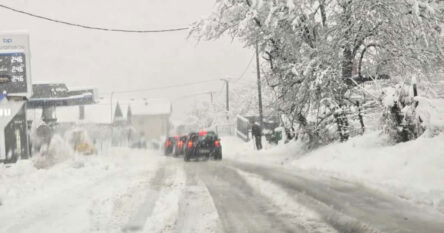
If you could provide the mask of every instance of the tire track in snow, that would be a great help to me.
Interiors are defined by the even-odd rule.
[[[221,225],[217,211],[210,194],[207,188],[194,169],[192,164],[184,164],[186,179],[186,184],[180,198],[179,207],[179,216],[175,231],[177,233],[221,233],[222,231]]]
[[[277,178],[280,174],[272,172],[270,173],[261,171],[254,169],[248,164],[235,163],[235,167],[243,171],[255,174],[267,181],[278,185],[289,193],[295,202],[302,203],[308,208],[318,213],[323,220],[339,232],[342,233],[384,233],[359,220],[340,211],[335,210],[333,206],[323,202],[315,198],[305,191],[304,188],[309,188],[312,184],[309,182],[304,180],[300,185],[297,190],[293,190],[287,186],[286,181],[288,180]],[[272,174],[277,177],[266,176]],[[265,172],[268,175],[264,175]],[[345,203],[348,200],[344,200]]]
[[[329,225],[325,223],[319,215],[313,211],[298,203],[294,202],[293,198],[286,192],[276,185],[268,181],[263,180],[260,176],[251,173],[247,173],[237,169],[237,171],[241,176],[245,178],[248,183],[262,195],[268,199],[280,210],[278,214],[293,221],[297,225],[301,226],[306,232],[321,233],[339,233]]]
[[[162,188],[159,194],[159,197],[155,205],[151,215],[147,218],[143,232],[148,233],[167,233],[175,231],[179,216],[179,203],[181,194],[185,186],[185,175],[183,169],[183,165],[182,161],[174,160],[174,162],[167,165],[170,165],[166,168],[168,176],[164,180],[162,184]]]
[[[323,180],[316,177],[306,177],[288,172],[278,168],[273,168],[231,161],[225,161],[228,166],[240,169],[243,171],[256,174],[264,179],[277,185],[288,193],[298,203],[302,203],[309,208],[317,212],[322,218],[339,232],[368,233],[393,232],[414,232],[441,233],[444,228],[444,222],[441,214],[417,207],[388,195],[371,190],[361,185],[330,180]]]
[[[128,222],[122,229],[123,232],[138,232],[144,229],[146,220],[152,213],[154,206],[156,202],[159,197],[160,190],[162,187],[162,183],[165,178],[165,166],[158,169],[154,177],[150,181],[148,186],[143,203],[139,207],[135,213],[135,214],[131,216]]]
[[[141,173],[137,176],[130,178],[134,180],[130,186],[125,190],[118,193],[103,193],[103,196],[96,197],[92,202],[92,205],[90,209],[90,219],[91,223],[89,232],[104,232],[108,233],[115,232],[121,232],[122,227],[129,222],[131,215],[134,211],[141,203],[146,195],[146,191],[150,181],[156,173],[151,171]]]
[[[199,176],[207,187],[211,195],[217,210],[224,232],[229,233],[243,233],[247,232],[262,233],[283,233],[306,232],[299,226],[294,224],[286,218],[278,215],[278,210],[272,205],[268,201],[265,197],[255,192],[239,174],[235,170],[224,166],[219,162],[209,162],[201,167],[197,163],[195,169],[199,171]]]

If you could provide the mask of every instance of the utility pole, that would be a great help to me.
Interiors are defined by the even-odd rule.
[[[110,99],[110,122],[112,125],[113,121],[113,98],[114,92],[111,92]]]
[[[228,118],[229,111],[229,80],[227,79],[220,79],[226,83],[226,104],[227,120],[229,117]]]
[[[213,92],[211,91],[209,92],[210,96],[211,104],[213,104]]]
[[[110,139],[110,144],[112,147],[113,143],[113,137],[114,133],[113,124],[113,98],[114,92],[111,92],[110,99],[110,134],[111,132]]]
[[[256,64],[257,78],[258,96],[259,106],[259,110],[260,126],[263,127],[263,114],[262,101],[261,82],[260,69],[259,50],[258,44],[256,41],[255,51],[256,49]]]
[[[83,105],[79,105],[79,120],[85,120],[85,106]]]

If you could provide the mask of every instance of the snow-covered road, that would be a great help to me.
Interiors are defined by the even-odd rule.
[[[274,166],[255,165],[229,159],[221,161],[195,162],[185,163],[182,159],[162,156],[159,152],[125,150],[121,149],[107,156],[77,157],[56,165],[52,168],[39,170],[33,168],[30,161],[23,161],[8,168],[0,166],[0,232],[168,232],[216,232],[238,233],[253,232],[421,232],[427,233],[444,232],[444,215],[424,206],[419,207],[393,196],[353,183],[301,171],[285,169]]]

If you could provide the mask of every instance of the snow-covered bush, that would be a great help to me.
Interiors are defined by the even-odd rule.
[[[421,120],[421,125],[425,128],[426,132],[424,134],[427,136],[434,136],[444,131],[444,99],[431,99],[419,96],[414,98],[418,104],[415,110],[416,114]]]
[[[444,128],[444,101],[439,99],[431,99],[424,97],[416,96],[412,96],[411,86],[398,84],[393,88],[386,88],[383,92],[381,99],[384,107],[384,111],[381,119],[384,133],[388,135],[393,142],[403,142],[418,138],[420,136],[426,131],[426,136],[433,136],[439,134]]]

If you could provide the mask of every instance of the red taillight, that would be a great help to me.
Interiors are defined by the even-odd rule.
[[[220,147],[221,145],[219,140],[217,140],[214,142],[215,146],[216,147]]]
[[[205,131],[200,131],[199,134],[199,136],[204,136],[208,133]]]
[[[193,144],[192,140],[191,142],[190,140],[187,145],[189,147],[187,148],[192,148]]]
[[[182,147],[183,145],[183,141],[179,141],[177,142],[178,146],[178,147]]]
[[[167,146],[167,147],[171,145],[171,141],[167,140],[169,141],[166,141],[165,146]]]

